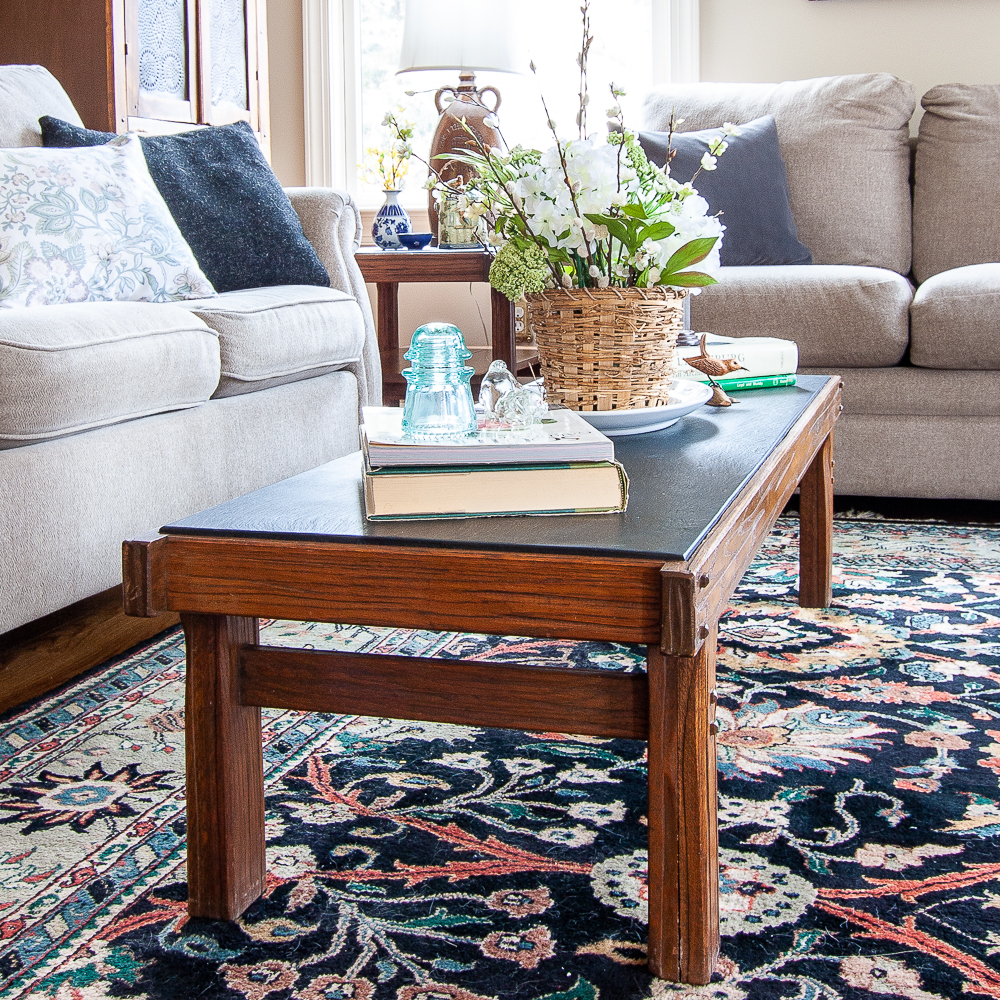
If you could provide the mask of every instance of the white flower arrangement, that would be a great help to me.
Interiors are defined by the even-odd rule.
[[[590,46],[588,5],[585,1],[583,43],[578,61],[581,71],[579,139],[561,141],[543,98],[543,106],[556,144],[544,151],[517,146],[508,153],[479,144],[477,152],[457,156],[477,169],[477,208],[488,241],[500,248],[489,275],[492,284],[511,299],[549,287],[698,287],[714,284],[720,267],[719,254],[724,227],[690,181],[680,182],[669,175],[669,161],[663,169],[650,162],[634,134],[625,129],[618,99],[625,92],[611,85],[613,103],[606,113],[610,128],[607,137],[586,136],[586,56]],[[700,170],[712,170],[738,128],[727,123],[702,158]]]

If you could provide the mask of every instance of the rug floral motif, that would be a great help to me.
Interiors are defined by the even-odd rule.
[[[0,721],[0,996],[7,998],[204,1000],[685,1000],[1000,997],[1000,530],[881,521],[840,521],[835,528],[835,596],[830,609],[804,611],[795,605],[797,523],[786,517],[772,533],[720,625],[719,733],[722,959],[709,987],[686,987],[654,980],[645,972],[646,906],[645,744],[639,742],[268,710],[264,714],[268,863],[267,893],[235,924],[186,919],[182,637],[177,631]],[[274,644],[641,670],[641,650],[620,646],[270,621],[262,640]]]

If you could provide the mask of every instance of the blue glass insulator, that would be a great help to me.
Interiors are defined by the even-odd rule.
[[[475,434],[478,426],[470,381],[475,369],[464,364],[471,355],[458,328],[450,324],[431,323],[416,329],[405,357],[412,365],[402,372],[407,384],[402,424],[404,436],[414,440],[436,440]]]

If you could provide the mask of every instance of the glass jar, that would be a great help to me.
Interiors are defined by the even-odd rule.
[[[464,249],[475,248],[480,245],[476,235],[475,223],[466,218],[459,207],[461,195],[454,193],[445,193],[438,204],[438,247],[448,249]]]

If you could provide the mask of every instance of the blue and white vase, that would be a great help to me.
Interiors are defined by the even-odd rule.
[[[378,211],[373,221],[372,234],[375,243],[383,249],[400,249],[401,245],[397,235],[412,232],[412,226],[410,218],[404,209],[398,203],[399,190],[385,190],[386,199],[384,205]]]

